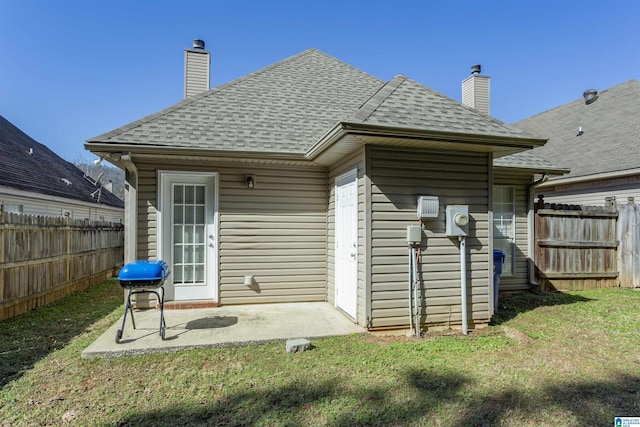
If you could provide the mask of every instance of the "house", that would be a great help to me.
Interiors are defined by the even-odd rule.
[[[0,115],[0,181],[0,202],[3,211],[32,215],[49,216],[64,216],[77,219],[102,220],[112,222],[123,222],[124,202],[112,194],[93,178],[87,176],[77,167],[61,158],[44,145],[34,140]]]
[[[512,124],[534,134],[549,138],[549,142],[542,147],[534,149],[533,153],[538,157],[570,169],[570,173],[552,178],[537,187],[537,192],[544,195],[545,201],[568,204],[603,205],[606,197],[616,196],[618,203],[626,203],[629,197],[640,200],[640,151],[637,146],[640,139],[640,81],[631,80],[597,93],[586,91],[585,96],[589,100],[579,99]]]
[[[85,148],[126,170],[125,259],[163,259],[171,265],[172,274],[165,286],[167,300],[222,304],[328,301],[350,318],[369,329],[406,328],[411,324],[408,225],[421,225],[419,264],[419,313],[421,326],[462,325],[474,328],[487,324],[495,309],[493,301],[493,184],[509,184],[512,198],[499,199],[527,224],[526,190],[534,183],[534,175],[554,168],[549,163],[525,154],[494,167],[494,159],[542,146],[546,142],[440,94],[401,74],[385,82],[313,48],[209,91],[207,74],[209,56],[201,41],[185,51],[186,82],[202,82],[197,93],[168,108],[87,141]],[[521,225],[512,220],[514,252],[525,259],[524,265],[514,264],[513,286],[528,287],[526,235],[521,237]],[[420,220],[417,212],[418,196],[424,196],[425,219]],[[190,69],[192,61],[201,65]]]

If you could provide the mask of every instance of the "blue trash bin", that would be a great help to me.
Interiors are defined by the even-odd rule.
[[[497,311],[498,305],[499,286],[499,282],[502,271],[503,264],[505,259],[505,255],[503,251],[494,248],[493,253],[493,258],[494,272],[493,276],[494,288],[494,312]]]

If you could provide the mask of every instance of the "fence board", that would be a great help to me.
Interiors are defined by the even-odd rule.
[[[86,288],[93,282],[112,277],[123,264],[124,246],[124,226],[121,224],[98,221],[75,220],[68,218],[33,216],[8,213],[0,210],[0,321],[18,315],[56,300],[69,294]]]
[[[631,199],[629,204],[618,205],[619,214],[618,229],[618,238],[620,241],[620,247],[618,252],[619,274],[620,287],[640,287],[640,207],[635,205]]]
[[[536,240],[536,264],[539,282],[543,290],[584,290],[618,285],[618,245],[617,222],[619,214],[612,203],[605,207],[597,207],[558,205],[546,205],[541,197],[536,206],[535,226]]]

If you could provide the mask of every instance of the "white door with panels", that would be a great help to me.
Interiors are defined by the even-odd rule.
[[[217,174],[212,174],[177,172],[159,172],[160,190],[159,194],[160,204],[158,215],[158,243],[159,257],[170,265],[171,275],[165,284],[166,300],[184,301],[189,300],[217,300],[218,290],[218,274],[217,189]]]
[[[335,198],[335,306],[356,320],[357,308],[357,283],[358,270],[357,261],[358,245],[358,202],[357,171],[353,170],[336,178]]]

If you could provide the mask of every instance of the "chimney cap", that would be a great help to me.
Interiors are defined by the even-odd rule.
[[[471,73],[472,75],[476,75],[480,74],[481,70],[481,66],[480,64],[476,64],[471,66]]]
[[[205,44],[204,40],[198,39],[194,39],[193,42],[193,48],[196,49],[203,49],[205,48]]]
[[[598,98],[598,94],[597,90],[593,89],[587,89],[583,94],[583,96],[585,100],[585,104],[587,105],[591,104],[597,100]]]

